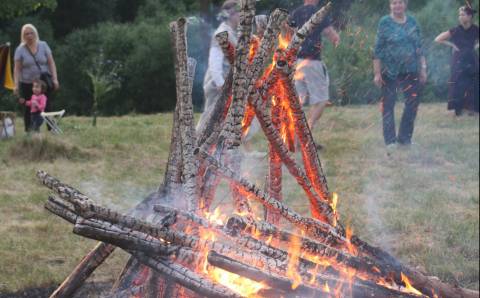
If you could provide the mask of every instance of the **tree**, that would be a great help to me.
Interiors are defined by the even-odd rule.
[[[94,59],[91,69],[87,70],[87,74],[91,80],[92,86],[92,90],[93,102],[92,111],[93,119],[92,124],[95,128],[98,114],[98,109],[99,103],[105,96],[109,92],[120,87],[120,79],[118,75],[118,71],[122,65],[116,61],[108,60],[105,59],[102,49],[99,53]]]
[[[52,10],[56,8],[57,4],[57,0],[2,0],[2,4],[0,6],[0,20],[8,20],[20,16],[28,14],[28,13],[36,11],[42,8],[46,8]]]

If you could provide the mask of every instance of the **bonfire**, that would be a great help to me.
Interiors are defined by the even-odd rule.
[[[271,15],[264,34],[261,38],[252,35],[252,24],[255,13],[255,0],[242,0],[238,44],[236,48],[229,43],[227,31],[215,36],[232,66],[220,98],[201,127],[195,130],[192,101],[192,88],[196,62],[187,56],[186,19],[181,18],[170,25],[175,62],[177,102],[174,114],[170,151],[164,181],[158,191],[147,198],[128,214],[122,214],[102,206],[79,191],[42,171],[37,172],[38,179],[54,192],[46,203],[46,209],[73,224],[75,234],[100,241],[50,297],[71,297],[88,277],[117,247],[132,255],[111,291],[111,297],[478,297],[478,293],[447,284],[403,264],[386,252],[363,241],[342,224],[337,211],[338,195],[330,192],[318,153],[293,83],[299,48],[304,40],[323,19],[331,8],[330,3],[317,12],[304,26],[288,35],[281,33],[289,12],[278,8]],[[255,116],[258,120],[268,142],[268,176],[264,187],[257,186],[241,176],[240,167],[244,158],[239,147]],[[297,201],[308,200],[311,217],[300,215],[282,201],[282,181],[284,168],[305,192],[298,195]],[[234,210],[231,214],[211,208],[221,181],[227,181]],[[264,212],[252,210],[253,201],[261,203]]]

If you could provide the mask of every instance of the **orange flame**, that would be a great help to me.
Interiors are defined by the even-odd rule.
[[[262,289],[266,288],[265,284],[259,283],[254,281],[229,272],[219,268],[214,268],[210,270],[210,276],[217,282],[229,288],[235,292],[245,297],[249,297],[255,294]]]
[[[301,241],[299,237],[293,237],[291,238],[290,247],[288,253],[289,257],[289,261],[287,269],[286,276],[292,280],[293,281],[292,288],[292,289],[296,289],[302,282],[302,279],[300,275],[297,271],[297,269],[299,262],[299,256],[301,245]]]
[[[330,293],[330,288],[327,282],[325,282],[325,284],[323,288],[324,291],[328,293]]]
[[[250,42],[250,47],[249,51],[248,60],[250,64],[252,63],[258,49],[260,42],[259,38],[255,36],[252,36],[251,43]]]
[[[289,44],[290,44],[291,39],[291,35],[289,34],[279,34],[278,41],[278,48],[283,50],[287,49]]]
[[[423,294],[412,286],[407,276],[404,275],[402,271],[401,276],[401,278],[404,283],[405,283],[405,287],[407,291],[408,292],[416,295],[423,296]]]
[[[353,230],[351,227],[347,226],[346,231],[346,235],[347,243],[346,241],[347,248],[350,254],[354,255],[355,256],[358,254],[357,249],[351,242],[351,238],[353,234]]]

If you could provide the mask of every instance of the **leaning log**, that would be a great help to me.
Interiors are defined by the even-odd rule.
[[[196,144],[192,98],[192,93],[189,76],[187,49],[186,33],[187,27],[187,23],[185,18],[180,18],[176,23],[177,28],[176,41],[178,68],[179,72],[175,74],[178,78],[181,103],[180,105],[181,125],[180,130],[182,143],[183,173],[183,185],[184,192],[187,198],[187,207],[189,211],[193,211],[197,210],[198,204],[198,190],[196,184],[196,176],[198,171],[198,167],[193,156],[193,151]]]

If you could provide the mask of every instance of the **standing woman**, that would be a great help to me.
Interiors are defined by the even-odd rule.
[[[451,61],[451,76],[449,82],[449,95],[448,110],[455,110],[455,115],[460,116],[463,109],[479,113],[479,58],[477,53],[479,38],[479,27],[473,23],[473,16],[476,11],[466,5],[459,9],[458,13],[459,25],[449,30],[438,35],[435,40],[438,43],[444,44],[453,48],[453,53]]]
[[[41,73],[48,72],[52,77],[53,85],[53,89],[57,90],[59,86],[56,67],[51,50],[46,42],[40,40],[37,29],[31,24],[25,24],[21,30],[21,43],[16,49],[14,57],[14,77],[15,85],[14,94],[19,97],[19,103],[23,105],[32,95],[33,80],[40,78]],[[25,131],[29,131],[31,126],[30,119],[30,109],[24,106],[24,115]],[[46,111],[50,111],[51,103],[51,92],[47,92],[48,103]]]
[[[427,77],[427,66],[425,57],[422,49],[420,29],[415,18],[406,14],[408,0],[390,0],[390,14],[382,17],[379,23],[374,51],[374,82],[382,91],[383,121],[383,132],[385,144],[390,148],[396,144],[407,145],[411,144],[415,121],[420,101],[420,93],[422,85],[426,83]],[[397,136],[395,128],[394,109],[398,90],[402,91],[406,99],[402,118]]]

